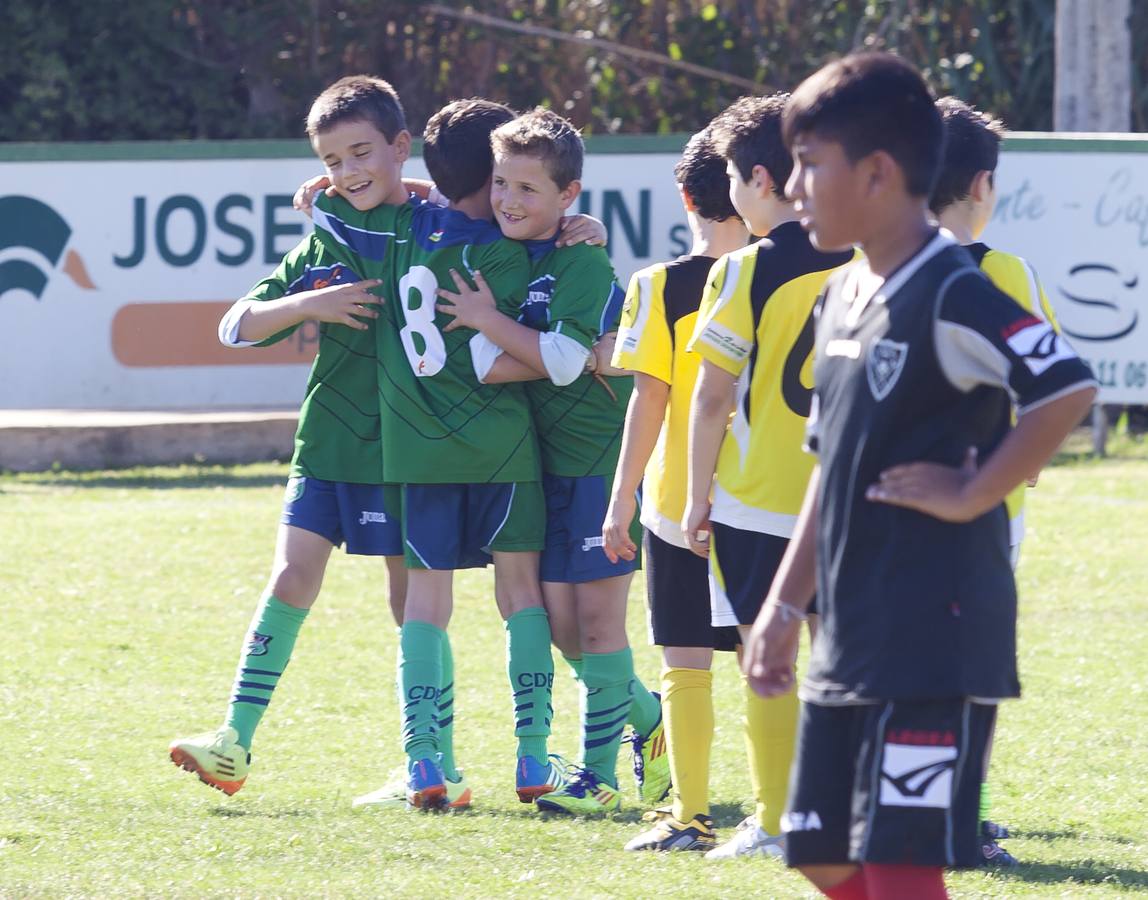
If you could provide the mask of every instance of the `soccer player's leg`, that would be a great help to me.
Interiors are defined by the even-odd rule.
[[[730,839],[706,855],[712,859],[752,856],[782,857],[783,848],[780,819],[785,807],[790,769],[794,752],[798,715],[798,701],[795,693],[768,699],[760,697],[742,678],[746,708],[744,734],[755,806],[754,813],[743,821]],[[712,524],[710,564],[712,619],[715,626],[736,625],[743,642],[758,613],[788,544],[787,538],[736,528],[716,522]]]
[[[343,541],[334,484],[313,479],[294,478],[289,482],[282,521],[279,527],[271,575],[245,637],[224,725],[216,731],[174,740],[169,747],[169,756],[176,765],[195,774],[205,783],[230,795],[240,790],[247,778],[253,737],[293,651],[301,627],[319,592],[332,547]]]
[[[709,811],[709,766],[714,727],[711,666],[714,649],[731,651],[737,647],[737,634],[734,628],[715,629],[711,625],[706,561],[680,546],[672,545],[647,531],[644,542],[649,623],[653,643],[663,646],[663,664],[661,697],[664,733],[673,792],[670,809],[658,810],[648,816],[653,823],[625,845],[627,850],[710,850],[716,843]]]

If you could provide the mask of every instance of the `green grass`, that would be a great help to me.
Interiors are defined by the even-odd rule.
[[[213,728],[221,718],[242,635],[267,573],[285,469],[267,465],[232,469],[173,469],[0,477],[0,590],[0,897],[173,896],[200,897],[428,896],[487,897],[811,896],[801,877],[761,860],[712,865],[698,856],[633,856],[618,849],[636,831],[639,811],[631,796],[624,815],[609,823],[539,819],[513,797],[510,704],[503,671],[503,631],[492,601],[489,572],[460,576],[454,634],[457,666],[458,749],[477,793],[474,811],[451,816],[351,811],[350,797],[380,785],[399,759],[393,677],[396,636],[387,611],[384,569],[377,561],[335,556],[324,589],[255,742],[256,765],[245,789],[232,799],[210,790],[168,763],[165,746],[172,737]],[[1143,649],[1148,606],[1148,466],[1142,446],[1125,439],[1103,463],[1065,456],[1030,494],[1030,530],[1021,565],[1021,654],[1026,700],[1004,707],[994,766],[995,816],[1018,832],[1007,846],[1027,864],[1012,874],[961,873],[948,879],[954,897],[1101,897],[1148,890],[1148,660]],[[717,823],[726,835],[741,817],[748,790],[740,732],[739,685],[732,660],[725,658],[716,671],[717,715],[713,785]],[[570,678],[558,678],[554,750],[575,754],[578,698]],[[641,675],[652,684],[660,664],[646,643],[641,581],[634,585],[630,624]]]

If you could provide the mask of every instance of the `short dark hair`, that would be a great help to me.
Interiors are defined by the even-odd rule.
[[[968,198],[974,177],[981,171],[995,172],[999,158],[1000,145],[1005,130],[1002,122],[955,97],[942,97],[936,104],[941,116],[945,135],[945,144],[939,174],[930,199],[930,207],[935,213],[939,213],[954,203]]]
[[[549,175],[561,191],[572,182],[581,178],[584,154],[584,145],[578,130],[566,119],[550,110],[539,107],[518,117],[495,131],[492,136],[492,145],[496,155],[527,155],[541,160]]]
[[[910,64],[889,53],[857,53],[827,64],[807,79],[793,92],[783,118],[783,136],[790,147],[798,135],[808,133],[839,143],[852,162],[878,150],[888,153],[902,170],[908,192],[914,196],[930,196],[943,152],[944,134],[934,96],[918,71]]]
[[[397,93],[390,83],[380,78],[365,75],[343,77],[322,91],[311,105],[306,122],[307,135],[311,138],[344,122],[365,121],[373,125],[390,143],[394,142],[399,133],[407,128],[404,111]]]
[[[716,117],[711,124],[716,149],[724,158],[733,162],[743,181],[748,182],[755,166],[763,166],[771,177],[775,195],[782,197],[793,166],[792,157],[782,135],[782,119],[788,97],[786,93],[776,93],[767,97],[750,96],[741,98]]]
[[[710,125],[689,139],[674,170],[676,180],[688,196],[699,216],[707,220],[721,222],[737,217],[737,213],[730,199],[725,159],[715,148]]]
[[[434,114],[427,122],[423,138],[423,158],[431,177],[439,191],[452,201],[458,201],[482,190],[490,179],[493,166],[491,135],[498,127],[514,119],[515,112],[501,103],[478,98],[452,101]]]

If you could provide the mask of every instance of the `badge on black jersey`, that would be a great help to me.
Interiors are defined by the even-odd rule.
[[[869,386],[874,397],[878,402],[884,399],[894,387],[904,367],[909,347],[907,343],[893,341],[881,338],[872,344],[868,354],[866,368]]]

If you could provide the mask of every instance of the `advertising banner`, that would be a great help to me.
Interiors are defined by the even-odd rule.
[[[321,169],[300,142],[241,143],[0,148],[0,324],[6,339],[0,359],[0,409],[243,409],[297,407],[317,338],[317,327],[302,327],[290,340],[271,348],[236,350],[218,344],[216,326],[226,308],[268,272],[310,229],[309,221],[290,207],[296,186]],[[998,171],[999,206],[985,239],[990,245],[1024,256],[1036,267],[1065,332],[1098,374],[1105,402],[1148,403],[1148,323],[1140,323],[1148,269],[1148,141],[1042,139],[1011,138]],[[688,252],[691,239],[672,174],[684,138],[591,139],[578,209],[604,220],[611,236],[610,253],[622,285],[637,268]],[[426,177],[420,158],[406,167],[412,177]]]

